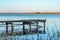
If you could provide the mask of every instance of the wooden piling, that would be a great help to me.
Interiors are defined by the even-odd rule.
[[[13,23],[11,23],[11,33],[13,36],[14,28]]]
[[[37,27],[36,31],[38,34],[38,21],[35,23],[37,23]]]
[[[44,23],[44,34],[45,32],[45,21]]]
[[[31,23],[29,23],[29,33],[31,33]]]
[[[8,23],[6,23],[6,33],[8,36]]]
[[[23,34],[25,34],[25,27],[23,22]]]

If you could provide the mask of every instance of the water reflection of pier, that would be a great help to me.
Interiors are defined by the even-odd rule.
[[[4,21],[0,21],[0,25],[7,25],[5,26],[6,28],[5,32],[6,30],[6,32],[2,34],[5,35],[5,34],[9,36],[14,35],[14,36],[17,35],[23,35],[30,34],[41,33],[45,33],[45,24],[46,20],[42,20],[38,19],[40,20],[12,20]],[[14,32],[14,25],[22,25],[23,29],[22,27],[22,31],[20,31]],[[26,30],[25,25],[29,25],[29,29],[27,29]],[[43,23],[44,26],[41,26],[40,27],[39,22]],[[11,27],[11,32],[9,32],[8,27]],[[32,27],[33,23],[35,27],[36,25],[36,28],[32,28]],[[42,28],[43,27],[43,30],[39,30],[39,28]],[[19,24],[14,24],[16,22]],[[19,22],[21,23],[18,23]],[[12,26],[9,26],[10,25]],[[0,26],[1,27],[3,26]],[[20,28],[20,27],[19,26],[19,28]]]

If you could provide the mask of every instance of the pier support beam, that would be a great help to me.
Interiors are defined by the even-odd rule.
[[[8,34],[8,23],[6,23],[6,34]]]
[[[35,23],[37,23],[37,27],[36,31],[38,34],[38,21]]]
[[[44,23],[44,34],[45,32],[45,21]]]
[[[31,34],[31,23],[29,23],[29,31]]]
[[[11,23],[11,33],[13,36],[14,28],[13,23]]]
[[[23,22],[23,34],[25,34],[25,27]]]

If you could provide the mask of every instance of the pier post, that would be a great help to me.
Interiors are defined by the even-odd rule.
[[[38,32],[39,34],[38,27],[38,20],[37,22],[37,40],[39,40],[39,35]]]
[[[11,34],[13,35],[14,30],[13,21],[11,24]]]
[[[44,23],[44,34],[45,32],[45,21]]]
[[[23,22],[23,34],[25,34],[25,27]]]
[[[8,34],[8,23],[6,23],[6,34]]]
[[[29,33],[31,33],[31,23],[29,23]]]
[[[37,23],[37,27],[36,31],[38,34],[38,21],[35,23]]]

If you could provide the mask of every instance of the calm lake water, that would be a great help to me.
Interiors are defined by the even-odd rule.
[[[28,17],[33,17],[40,18],[38,17],[47,18],[60,18],[60,14],[16,14],[18,13],[12,14],[2,14],[1,12],[0,16],[14,16],[25,17],[25,18]]]
[[[18,13],[14,14],[2,14],[1,12],[0,16],[0,20],[15,20],[28,19],[46,19],[46,27],[47,27],[50,28],[48,29],[53,28],[55,27],[55,23],[56,25],[58,30],[60,26],[60,14],[16,14]],[[49,26],[50,26],[51,27],[49,27]],[[54,27],[52,27],[52,26],[53,26]]]
[[[0,20],[15,20],[28,19],[46,19],[46,32],[48,27],[49,31],[50,32],[53,30],[56,32],[58,29],[60,32],[59,28],[60,30],[60,14],[0,14]],[[0,30],[2,30],[6,28],[1,28],[0,26]],[[56,31],[56,29],[57,29],[57,30]]]

